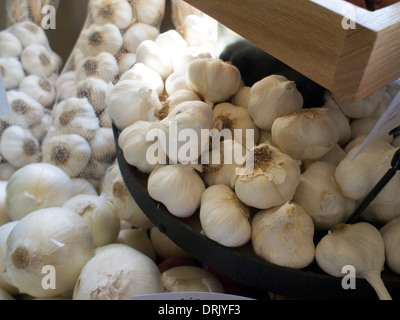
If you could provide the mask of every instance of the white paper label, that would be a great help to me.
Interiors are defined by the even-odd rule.
[[[387,134],[400,125],[400,91],[394,98],[389,105],[370,133],[364,141],[358,150],[353,157],[353,159],[355,158],[364,150],[374,142],[386,134]]]
[[[235,295],[218,293],[204,292],[179,292],[177,293],[162,293],[134,296],[133,295],[132,300],[255,300],[250,298]]]
[[[7,97],[5,86],[4,84],[2,74],[0,69],[0,116],[10,116],[11,114],[11,109],[8,102]]]

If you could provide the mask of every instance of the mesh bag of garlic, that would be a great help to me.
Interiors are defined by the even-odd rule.
[[[47,10],[50,6],[55,9],[57,9],[59,4],[59,0],[6,0],[7,20],[7,25],[9,26],[26,21],[30,21],[40,26],[43,21],[43,14],[48,12]]]
[[[62,65],[62,58],[53,51],[43,28],[29,19],[25,20],[21,18],[22,22],[15,23],[7,29],[0,31],[0,69],[10,110],[6,111],[0,116],[1,126],[1,136],[0,151],[1,155],[0,174],[0,180],[8,180],[16,170],[28,164],[41,161],[42,157],[41,147],[44,138],[47,133],[51,123],[52,109],[56,99],[55,85]],[[16,4],[13,2],[14,9]]]

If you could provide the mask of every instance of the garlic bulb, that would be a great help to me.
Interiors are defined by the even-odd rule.
[[[112,88],[110,90],[107,96],[107,111],[118,129],[122,130],[140,120],[145,121],[149,120],[149,114],[160,107],[160,101],[157,92],[151,89],[143,82],[135,80],[125,80],[119,82]]]
[[[226,102],[224,103],[220,103],[215,105],[213,109],[214,115],[214,122],[213,127],[221,131],[227,129],[231,131],[233,139],[237,141],[241,144],[250,149],[250,148],[258,143],[259,139],[259,129],[256,125],[249,113],[247,108],[240,106],[236,106],[230,103]]]
[[[213,292],[220,293],[224,292],[222,284],[215,275],[208,271],[202,268],[194,266],[177,266],[164,271],[161,275],[164,288],[164,292]]]
[[[125,244],[110,244],[98,249],[94,257],[84,266],[74,289],[73,296],[73,300],[131,300],[131,296],[157,293],[162,292],[162,288],[161,275],[154,261],[139,251]]]
[[[72,178],[72,182],[74,187],[75,193],[77,195],[98,195],[98,191],[96,189],[90,182],[85,179],[81,178]]]
[[[182,29],[184,39],[186,40],[189,46],[202,46],[208,39],[210,34],[210,30],[209,25],[205,19],[201,16],[194,14],[188,14],[184,19]]]
[[[184,89],[184,90],[188,90],[190,91],[187,85],[186,80],[186,74],[182,72],[174,72],[169,75],[165,81],[165,89],[168,96],[170,96],[176,92],[176,91]]]
[[[19,220],[15,221],[11,221],[5,224],[0,226],[0,288],[3,288],[12,294],[18,294],[19,290],[9,282],[8,282],[6,277],[4,277],[4,272],[6,271],[5,260],[5,256],[6,242],[8,237],[12,230],[19,222]]]
[[[346,197],[359,201],[363,200],[385,174],[391,166],[392,159],[397,149],[384,140],[378,140],[368,147],[354,159],[353,158],[360,145],[356,145],[347,153],[345,157],[338,165],[335,172],[335,180]],[[379,204],[384,204],[388,205],[398,203],[398,191],[400,187],[400,175],[396,175],[374,199],[374,203]]]
[[[120,70],[120,74],[123,74],[129,70],[136,62],[136,53],[126,52],[121,52],[117,57],[118,65]]]
[[[356,201],[349,199],[342,195],[341,191],[335,182],[334,177],[336,166],[330,163],[322,161],[318,161],[310,165],[302,175],[300,179],[300,183],[293,198],[294,202],[302,206],[311,217],[317,230],[328,230],[335,225],[339,223],[343,223],[349,218],[356,208]]]
[[[142,63],[155,71],[165,80],[173,71],[171,56],[168,51],[152,40],[145,40],[139,45],[136,51],[136,58],[138,63]]]
[[[105,196],[89,195],[85,195],[81,194],[74,197],[65,202],[62,207],[73,211],[79,214],[85,221],[88,225],[93,238],[93,243],[95,248],[103,246],[114,242],[117,240],[120,229],[120,220],[116,212],[116,210],[111,198]]]
[[[259,211],[253,218],[251,223],[252,229],[252,234],[251,239],[254,252],[260,257],[269,262],[280,266],[297,269],[302,269],[309,265],[314,260],[315,254],[315,246],[313,241],[314,231],[314,227],[312,219],[301,206],[293,202],[288,202],[280,206],[265,210]]]
[[[0,146],[0,150],[3,157],[12,165],[16,168],[20,168],[29,164],[39,162],[41,161],[42,154],[41,153],[39,141],[34,137],[30,131],[19,126],[9,126],[4,132],[1,138]]]
[[[10,90],[18,88],[19,85],[25,76],[22,64],[20,62],[17,58],[12,57],[10,58],[0,58],[0,71],[3,81],[6,90]]]
[[[135,63],[135,65],[122,75],[119,81],[121,82],[125,80],[129,80],[140,81],[147,85],[151,89],[157,92],[160,97],[164,91],[164,82],[160,75],[155,71],[142,63]]]
[[[187,84],[189,88],[203,98],[206,102],[213,103],[223,102],[235,95],[240,88],[242,83],[241,75],[239,69],[230,63],[214,58],[210,58],[208,59],[196,59],[189,63],[187,67]]]
[[[148,136],[153,130],[157,133],[158,124],[153,122],[143,121],[138,121],[122,130],[118,138],[118,144],[123,154],[125,161],[139,170],[144,173],[149,174],[160,164],[165,164],[162,158],[166,159],[165,153],[159,155],[155,162],[150,160],[147,152],[155,142],[151,141]],[[162,149],[159,146],[159,153]]]
[[[53,84],[45,78],[34,75],[29,75],[20,82],[19,89],[23,92],[27,94],[37,101],[46,108],[51,109],[56,98],[56,91]]]
[[[87,98],[89,103],[91,104],[97,116],[105,110],[107,106],[105,102],[108,90],[108,84],[103,80],[99,78],[89,78],[84,80],[78,81],[75,86],[75,97],[82,99]]]
[[[78,134],[66,134],[64,135],[59,135],[51,137],[45,139],[42,146],[43,154],[43,162],[53,164],[61,169],[71,177],[76,177],[85,169],[88,164],[92,154],[92,150],[88,141]]]
[[[137,22],[139,23],[132,24],[125,32],[123,36],[124,43],[124,47],[128,50],[128,52],[136,53],[137,49],[142,42],[146,40],[154,40],[158,37],[160,33],[159,29],[149,24],[143,23]]]
[[[36,297],[50,297],[65,293],[73,289],[81,270],[94,254],[93,241],[88,225],[77,213],[67,209],[56,207],[43,209],[32,212],[17,223],[12,230],[7,240],[5,256],[6,272],[4,276],[23,293]],[[54,267],[55,272],[53,273],[55,284],[50,288],[43,287],[43,267],[50,265]]]
[[[358,137],[361,136],[368,136],[379,120],[379,118],[375,118],[369,117],[365,118],[353,119],[350,125],[351,127],[351,140],[353,140]],[[393,139],[393,136],[388,133],[382,136],[384,139],[390,143],[392,143]]]
[[[112,82],[116,79],[120,72],[117,60],[111,53],[107,52],[102,52],[97,55],[85,58],[80,63],[77,68],[78,80],[84,80],[92,77],[101,79],[108,83]]]
[[[77,46],[82,52],[86,56],[95,56],[102,52],[108,52],[114,55],[116,55],[122,46],[123,44],[123,38],[119,29],[117,26],[111,23],[107,23],[102,25],[91,24],[82,30],[82,32],[78,40]]]
[[[66,99],[74,96],[76,88],[76,83],[78,82],[77,73],[76,71],[67,71],[60,74],[55,83],[55,87],[57,94],[58,99],[60,100],[64,100]]]
[[[345,100],[345,99],[337,95],[331,93],[332,98],[338,105],[343,113],[347,116],[351,118],[363,118],[371,116],[379,107],[380,103],[384,97],[386,90],[386,86],[365,98],[353,103]]]
[[[209,148],[209,139],[204,139],[203,130],[212,130],[213,114],[212,108],[207,103],[200,101],[186,101],[175,107],[164,119],[160,121],[160,128],[165,136],[165,141],[161,143],[161,147],[167,155],[171,163],[196,163],[203,152]],[[186,140],[189,135],[189,141]]]
[[[173,54],[172,57],[173,68],[174,72],[182,73],[186,73],[187,68],[190,62],[194,60],[199,58],[208,59],[213,57],[209,50],[206,48],[201,46],[201,47],[186,46],[186,47]]]
[[[381,300],[392,300],[381,278],[381,272],[384,266],[385,258],[385,253],[384,242],[378,230],[370,224],[365,222],[360,222],[355,224],[339,224],[335,226],[321,239],[316,248],[316,262],[321,269],[330,275],[337,277],[343,277],[343,267],[349,265],[355,268],[357,278],[362,278],[369,282],[374,289]]]
[[[150,25],[159,26],[164,18],[164,14],[166,9],[166,0],[135,0],[137,18],[139,22],[145,23]]]
[[[6,204],[6,189],[8,181],[6,180],[0,180],[0,226],[1,226],[11,221],[10,217],[8,215]]]
[[[49,109],[45,109],[45,111],[39,123],[36,124],[30,127],[30,130],[34,137],[38,140],[41,145],[42,143],[44,138],[45,138],[49,131],[51,127],[53,118],[52,117],[52,111]]]
[[[189,257],[189,254],[181,248],[174,242],[157,228],[158,227],[154,227],[150,229],[150,240],[157,255],[159,257],[162,259],[165,259],[173,257]]]
[[[231,103],[237,106],[242,106],[247,108],[249,104],[251,87],[247,86],[242,86],[232,98]],[[266,130],[269,131],[271,130]]]
[[[300,180],[301,175],[299,163],[286,154],[283,153],[277,148],[267,144],[262,144],[253,148],[246,157],[246,164],[247,168],[243,168],[245,171],[237,177],[234,188],[237,195],[241,201],[250,206],[260,209],[268,209],[285,203],[292,200]]]
[[[24,49],[21,55],[21,62],[24,68],[28,73],[43,77],[48,77],[54,73],[58,72],[62,64],[62,60],[60,56],[51,51],[46,47],[42,45],[36,44],[31,44]]]
[[[201,101],[200,97],[195,93],[189,90],[185,89],[181,89],[181,90],[176,91],[172,94],[162,103],[162,107],[160,110],[156,110],[156,114],[159,120],[160,119],[161,120],[168,116],[175,107],[182,103],[189,101]]]
[[[9,120],[10,124],[20,126],[27,129],[40,123],[44,115],[45,111],[44,107],[39,103],[27,94],[17,90],[11,90],[7,92],[7,99],[9,104],[11,108],[11,116]]]
[[[297,89],[294,81],[289,81],[286,77],[279,75],[271,75],[259,81],[252,86],[250,90],[250,94],[248,106],[249,113],[258,127],[265,130],[271,130],[274,120],[282,116],[288,115],[303,108],[303,97]]]
[[[172,29],[169,30],[164,32],[158,35],[156,39],[154,41],[162,47],[168,51],[168,52],[171,56],[172,57],[187,48],[187,44],[185,40],[176,30]]]
[[[70,98],[65,100],[64,100],[54,106],[53,113],[53,125],[59,135],[68,134],[77,134],[89,140],[91,140],[95,135],[100,126],[99,121],[93,108],[86,98]]]
[[[43,28],[40,27],[36,24],[31,21],[24,21],[13,26],[10,30],[19,40],[24,48],[32,44],[37,44],[49,47],[49,42],[46,34]]]
[[[116,151],[113,130],[110,128],[99,128],[96,133],[93,139],[90,140],[91,154],[94,160],[107,163],[111,163],[115,160],[116,156]]]
[[[118,236],[117,243],[126,244],[141,252],[156,262],[157,258],[154,247],[153,247],[146,229],[140,228],[131,228],[127,229],[121,229]]]
[[[165,205],[169,212],[175,216],[182,218],[186,218],[192,216],[199,207],[201,201],[201,197],[206,188],[204,183],[196,170],[192,166],[188,165],[176,164],[178,165],[167,165],[156,168],[150,175],[148,180],[147,187],[150,196],[155,200],[160,202]],[[176,196],[171,197],[172,193]]]
[[[225,185],[214,185],[207,188],[202,195],[199,215],[200,221],[204,234],[210,239],[228,247],[237,247],[247,244],[251,237],[250,208],[241,202],[231,188]]]
[[[334,111],[328,108],[312,108],[308,109],[303,109],[286,116],[281,117],[276,119],[273,124],[271,129],[273,142],[285,153],[298,160],[310,159],[311,160],[317,159],[328,153],[338,142],[340,137]]]
[[[0,58],[4,58],[19,57],[22,52],[22,45],[18,38],[10,32],[8,31],[1,31],[0,34]]]
[[[8,181],[11,177],[11,176],[19,169],[15,168],[8,163],[3,161],[4,162],[0,163],[0,180],[3,180]]]
[[[9,216],[13,220],[19,220],[30,213],[36,210],[56,206],[60,206],[74,195],[73,185],[70,177],[61,169],[51,164],[45,163],[34,163],[23,167],[17,170],[12,176],[8,182],[7,188],[6,205]]]
[[[399,244],[400,236],[399,238],[400,224],[400,219],[396,218],[387,223],[382,227],[379,230],[384,242],[385,252],[385,260],[389,268],[396,273],[400,275],[400,256],[398,253]]]
[[[207,187],[221,184],[233,188],[237,179],[236,170],[245,163],[247,151],[246,148],[235,140],[224,139],[224,140],[217,144],[213,145],[211,149],[206,151],[202,156],[203,172],[203,179]]]
[[[133,21],[133,14],[132,9],[128,1],[112,0],[90,0],[88,4],[88,11],[90,12],[93,22],[98,25],[104,25],[110,23],[116,25],[119,29],[123,29],[128,27]]]

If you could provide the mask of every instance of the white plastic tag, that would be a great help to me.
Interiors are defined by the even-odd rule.
[[[0,116],[10,116],[11,114],[11,109],[8,102],[7,97],[5,86],[4,84],[2,74],[0,69]]]
[[[353,157],[353,159],[357,157],[362,151],[384,135],[387,134],[400,125],[400,91],[394,98],[387,108],[386,110],[376,124]]]

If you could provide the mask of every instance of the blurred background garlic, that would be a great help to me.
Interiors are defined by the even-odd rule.
[[[123,40],[124,46],[127,51],[132,53],[136,53],[137,49],[142,42],[146,40],[154,40],[158,37],[160,33],[159,29],[154,26],[144,23],[137,22],[131,25],[127,29],[123,35]]]
[[[5,30],[0,32],[0,58],[4,58],[19,57],[22,51],[22,45],[18,38],[9,31]]]
[[[26,77],[20,82],[19,89],[30,96],[38,102],[43,106],[48,109],[52,109],[54,103],[56,99],[56,91],[53,84],[45,78],[33,74]]]
[[[21,62],[24,68],[29,74],[33,74],[39,76],[48,77],[54,73],[58,72],[61,67],[62,63],[61,57],[56,54],[43,45],[37,44],[31,44],[24,49],[21,55]]]
[[[10,57],[12,58],[0,58],[0,70],[5,88],[7,90],[17,89],[21,81],[24,79],[25,75],[23,67],[18,58]]]
[[[21,43],[24,48],[28,47],[31,44],[36,44],[45,46],[49,48],[49,42],[46,34],[44,30],[36,24],[31,21],[24,21],[19,23],[18,23],[11,28],[11,32],[19,39]]]
[[[96,55],[84,58],[80,63],[77,68],[78,80],[84,80],[90,78],[99,78],[103,80],[108,83],[114,82],[120,73],[118,63],[115,57],[110,53],[106,52],[102,52]]]
[[[132,22],[133,18],[133,14],[132,9],[128,1],[110,0],[90,0],[88,4],[88,9],[91,14],[92,19],[95,24],[102,25],[112,23],[116,25],[119,29],[123,29],[128,27]]]
[[[101,114],[106,108],[106,99],[108,88],[108,84],[103,80],[99,78],[89,78],[84,80],[78,81],[74,86],[75,92],[74,96],[78,98],[82,99],[86,98],[93,108],[96,114],[97,115]]]

